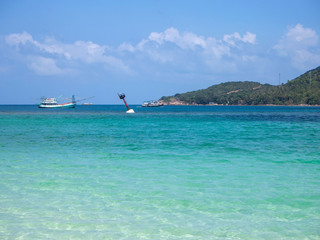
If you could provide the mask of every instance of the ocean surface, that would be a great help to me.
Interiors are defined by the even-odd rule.
[[[15,106],[0,106],[0,239],[153,239],[204,239],[320,239],[320,107],[265,107],[209,106],[167,106],[160,108],[143,108],[139,106],[132,106],[136,114],[126,114],[124,105],[106,105],[78,106],[74,109],[40,109],[33,105]]]

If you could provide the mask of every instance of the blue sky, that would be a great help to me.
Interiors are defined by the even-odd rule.
[[[74,94],[79,97],[95,96],[92,102],[99,104],[122,104],[117,96],[117,92],[124,92],[129,103],[139,104],[146,100],[158,99],[163,96],[206,88],[214,84],[230,81],[256,81],[262,83],[279,84],[279,72],[281,83],[285,83],[303,73],[320,65],[320,13],[320,0],[286,1],[275,0],[265,1],[226,0],[168,1],[153,0],[139,1],[95,1],[67,0],[48,1],[32,0],[27,1],[1,0],[0,5],[0,104],[37,104],[41,96],[70,96]]]

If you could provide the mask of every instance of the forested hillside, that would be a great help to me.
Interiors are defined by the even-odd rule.
[[[292,80],[285,84],[279,86],[275,86],[268,84],[261,84],[257,82],[229,82],[223,83],[209,87],[209,88],[161,98],[160,100],[167,104],[206,104],[239,105],[265,105],[269,104],[280,105],[299,105],[303,104],[310,105],[320,105],[320,66],[318,68],[311,70]]]

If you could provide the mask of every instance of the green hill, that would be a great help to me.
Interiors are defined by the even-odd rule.
[[[227,82],[212,86],[208,88],[176,95],[172,96],[162,97],[160,100],[167,104],[208,104],[231,105],[266,105],[270,104],[279,105],[320,105],[320,66],[315,69],[311,70],[292,80],[285,84],[279,86],[275,86],[268,84],[261,84],[257,82]]]

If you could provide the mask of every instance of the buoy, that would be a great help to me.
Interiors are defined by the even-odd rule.
[[[125,100],[125,94],[123,93],[120,94],[118,93],[119,98],[123,100],[125,104],[125,105],[127,108],[126,114],[127,113],[135,113],[133,109],[130,109],[128,105]]]

